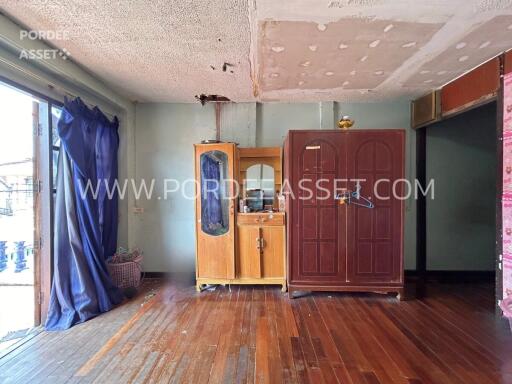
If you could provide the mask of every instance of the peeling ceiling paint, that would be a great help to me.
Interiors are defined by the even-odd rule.
[[[449,46],[440,54],[424,64],[420,68],[419,73],[412,74],[404,83],[404,87],[409,87],[414,88],[426,83],[432,86],[440,86],[464,73],[468,68],[472,68],[482,63],[482,57],[490,58],[503,51],[512,48],[512,15],[497,16],[484,23],[466,35],[458,42]]]
[[[156,102],[193,102],[198,94],[219,94],[235,101],[317,101],[321,100],[358,101],[380,100],[390,98],[413,98],[441,85],[512,46],[512,0],[291,0],[287,1],[263,0],[184,1],[144,0],[107,2],[100,0],[0,0],[0,6],[3,12],[28,28],[39,30],[66,31],[68,38],[64,40],[51,40],[52,44],[71,53],[71,59],[86,68],[115,89],[134,100]]]
[[[335,22],[321,24],[300,21],[262,22],[259,29],[260,33],[259,61],[260,65],[259,80],[262,91],[289,89],[328,89],[340,87],[347,89],[373,89],[379,86],[387,77],[401,66],[404,61],[412,56],[441,28],[443,24],[434,24],[379,20],[364,18],[345,18]]]

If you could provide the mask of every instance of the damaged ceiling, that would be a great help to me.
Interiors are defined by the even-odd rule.
[[[54,46],[69,51],[73,60],[131,99],[146,102],[194,102],[196,95],[205,94],[223,95],[234,101],[369,101],[390,98],[414,98],[451,80],[479,64],[512,47],[512,0],[291,0],[286,2],[270,0],[176,1],[164,1],[42,0],[0,0],[2,12],[27,28],[46,31],[65,31],[66,39],[50,41]]]

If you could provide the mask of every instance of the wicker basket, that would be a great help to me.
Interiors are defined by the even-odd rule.
[[[136,257],[131,261],[124,262],[120,263],[116,263],[108,262],[107,265],[109,272],[115,285],[120,288],[124,288],[139,287],[141,281],[142,269],[142,264],[143,258],[142,254],[138,253]]]

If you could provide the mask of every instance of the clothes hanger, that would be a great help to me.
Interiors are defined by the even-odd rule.
[[[358,181],[356,185],[356,191],[352,192],[352,197],[354,197],[357,201],[358,202],[353,202],[353,204],[362,206],[368,208],[374,208],[374,204],[368,199],[362,196],[361,196],[360,192],[361,188],[359,181]],[[359,201],[361,201],[364,203],[359,203]]]
[[[365,208],[373,209],[376,206],[370,200],[360,195],[360,191],[361,187],[359,181],[358,181],[356,185],[356,191],[346,191],[336,197],[337,200],[340,200],[340,204],[351,204],[361,206]]]

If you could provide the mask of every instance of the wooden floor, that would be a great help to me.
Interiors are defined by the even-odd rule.
[[[394,298],[369,294],[335,294],[318,293],[291,300],[277,288],[267,287],[222,287],[210,292],[196,293],[194,287],[167,284],[153,287],[158,292],[153,298],[145,292],[136,299],[106,314],[65,332],[53,333],[42,332],[0,360],[0,383],[91,383],[165,383],[169,382],[204,383],[370,383],[475,383],[479,384],[512,383],[512,340],[508,323],[493,314],[492,285],[430,285],[426,299],[397,302]]]

